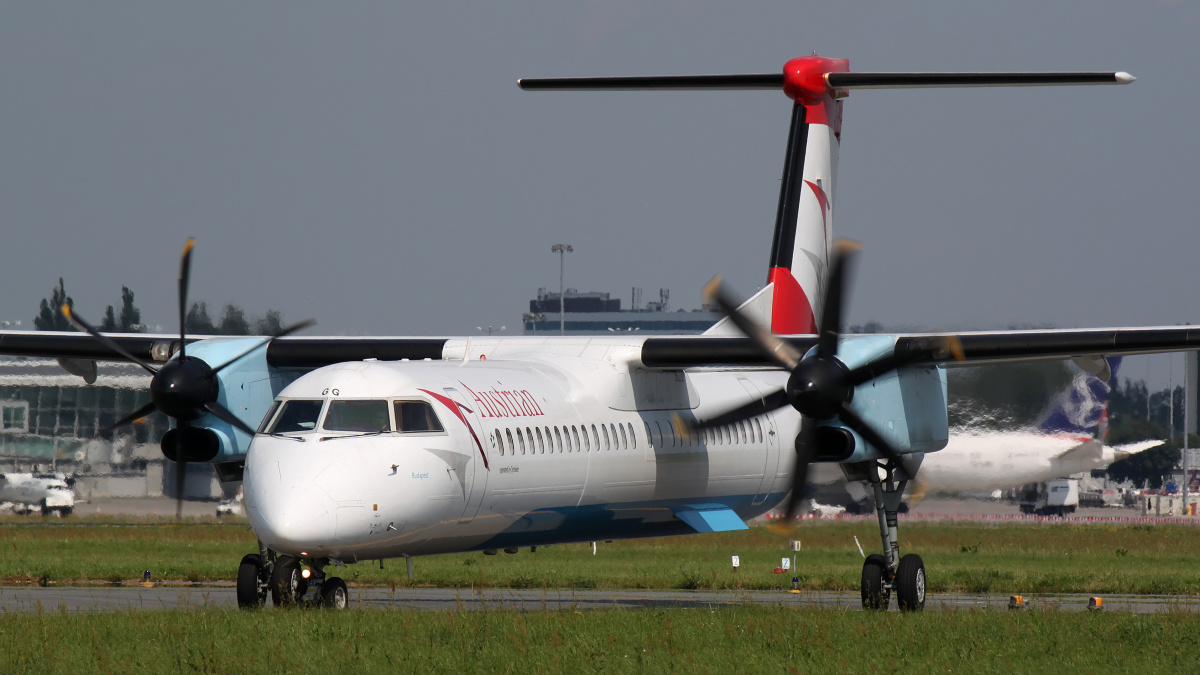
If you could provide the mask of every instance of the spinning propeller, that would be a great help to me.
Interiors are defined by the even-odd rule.
[[[845,277],[853,254],[862,247],[855,242],[839,239],[834,246],[822,309],[818,340],[815,350],[806,355],[790,343],[760,326],[739,311],[738,306],[723,289],[719,277],[713,280],[705,290],[706,299],[717,306],[768,358],[791,374],[785,387],[744,405],[703,421],[687,423],[676,417],[676,425],[685,433],[734,424],[790,405],[802,414],[802,424],[795,441],[796,456],[793,472],[793,484],[787,510],[788,517],[795,516],[803,496],[809,466],[822,439],[818,438],[819,423],[836,420],[855,432],[889,459],[899,465],[903,455],[851,407],[856,387],[905,365],[950,357],[962,359],[962,348],[957,338],[937,338],[902,353],[893,351],[852,369],[838,358]]]
[[[185,319],[186,315],[191,253],[194,246],[194,238],[188,238],[183,250],[178,282],[180,342],[177,356],[159,367],[149,364],[128,352],[117,342],[104,335],[73,312],[70,306],[64,304],[60,310],[72,324],[91,335],[116,353],[137,364],[153,376],[150,387],[151,402],[123,417],[103,430],[107,432],[132,423],[157,410],[175,421],[175,427],[164,436],[163,453],[176,464],[177,518],[181,517],[186,463],[196,457],[189,457],[189,441],[197,441],[197,433],[205,427],[193,427],[188,424],[210,414],[253,437],[256,431],[218,401],[220,390],[217,373],[274,340],[312,325],[312,319],[285,328],[269,337],[266,343],[258,344],[214,368],[202,359],[186,355]]]

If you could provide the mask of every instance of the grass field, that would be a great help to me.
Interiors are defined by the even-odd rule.
[[[99,672],[380,672],[707,672],[868,672],[876,670],[911,672],[1148,672],[1194,666],[1200,649],[1200,616],[1177,613],[1160,614],[970,611],[929,612],[911,615],[757,607],[734,607],[717,610],[607,610],[583,612],[358,612],[218,610],[71,615],[55,612],[32,615],[0,615],[0,670],[7,672],[56,673]]]
[[[919,522],[901,524],[902,551],[919,553],[925,559],[931,591],[1014,593],[1121,593],[1200,594],[1200,577],[1193,566],[1200,557],[1200,536],[1191,528],[1166,526],[1054,525]],[[787,553],[788,539],[761,528],[746,531],[673,538],[600,543],[595,557],[589,544],[543,547],[531,554],[487,556],[477,553],[420,558],[415,561],[416,577],[412,584],[454,587],[776,589],[790,586],[791,574],[772,574]],[[160,523],[146,527],[120,527],[102,519],[33,525],[28,520],[0,521],[0,584],[48,584],[109,583],[138,580],[146,569],[159,581],[233,581],[241,555],[257,550],[253,534],[242,525]],[[855,535],[869,554],[880,546],[874,521],[807,521],[792,535],[803,542],[794,573],[805,590],[857,590],[863,561],[854,543]],[[389,561],[385,570],[368,561],[333,571],[353,584],[408,586],[403,561]],[[738,574],[731,571],[730,556],[736,554],[742,561]]]

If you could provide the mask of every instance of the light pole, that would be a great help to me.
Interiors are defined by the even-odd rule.
[[[560,254],[560,335],[565,335],[565,304],[564,281],[565,252],[573,252],[573,247],[568,244],[553,244],[551,250]]]

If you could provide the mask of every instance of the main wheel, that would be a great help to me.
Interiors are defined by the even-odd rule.
[[[901,611],[920,611],[924,608],[926,596],[926,581],[925,570],[922,559],[917,554],[909,554],[902,557],[897,570],[896,586],[898,606]]]
[[[335,577],[327,577],[321,588],[320,595],[320,602],[322,607],[339,610],[347,608],[349,603],[349,598],[348,589],[345,583],[341,578]]]
[[[237,601],[239,608],[255,608],[262,607],[265,603],[268,588],[260,580],[262,573],[262,563],[261,556],[257,554],[249,554],[244,556],[239,566],[236,589]]]
[[[277,606],[288,606],[297,603],[304,595],[307,590],[307,581],[302,575],[299,560],[288,556],[282,556],[276,561],[273,571],[270,586],[272,601]]]
[[[861,589],[862,605],[864,610],[887,610],[890,599],[890,591],[884,585],[887,565],[886,560],[882,554],[870,554],[864,562],[861,580]]]

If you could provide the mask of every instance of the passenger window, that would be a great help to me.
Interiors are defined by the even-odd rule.
[[[537,448],[534,442],[535,436],[533,432],[530,428],[526,428],[526,435],[528,439],[529,445],[529,453],[532,455],[537,453]]]
[[[637,449],[636,436],[632,423],[627,423],[629,433],[629,437],[631,441],[632,449]]]
[[[268,411],[261,421],[256,433],[265,433],[266,429],[270,423],[281,404],[281,401],[275,400]]]
[[[594,448],[599,452],[601,448],[600,443],[599,435],[597,430],[596,425],[592,424],[591,428],[593,443]]]
[[[407,401],[395,401],[395,416],[399,432],[415,433],[420,432],[440,432],[444,430],[430,403],[425,401],[409,400]]]
[[[559,427],[555,426],[553,429],[554,438],[555,442],[555,447],[558,453],[562,453],[563,449],[562,438]]]
[[[746,426],[744,421],[738,421],[738,430],[740,434],[740,439],[743,444],[747,443],[747,437]]]
[[[619,428],[620,429],[621,447],[623,449],[628,449],[629,445],[628,443],[628,439],[624,425],[620,425]],[[616,434],[614,431],[614,439],[616,438]]]
[[[757,442],[761,444],[764,440],[762,429],[760,422],[758,418],[754,418],[753,423],[755,431],[757,438]]]
[[[654,425],[656,433],[655,434],[654,440],[651,444],[657,447],[665,447],[663,435],[661,425],[659,421],[655,421]]]
[[[308,431],[314,430],[324,402],[320,400],[288,400],[283,403],[279,414],[271,429],[271,433],[286,433]]]
[[[499,453],[502,457],[505,453],[503,439],[501,431],[498,428],[495,433],[495,440]]]
[[[514,440],[511,429],[505,429],[508,443],[509,453],[511,455],[515,455],[516,453],[517,446]]]
[[[590,452],[592,448],[591,440],[588,434],[587,426],[583,424],[581,430],[582,434],[583,446],[584,452]]]
[[[516,428],[516,435],[520,449],[520,454],[525,455],[526,453],[526,446],[525,439],[520,428]]]
[[[539,454],[545,454],[546,446],[551,440],[549,428],[545,427],[545,434],[543,437],[542,429],[538,427],[537,431],[539,450]],[[553,453],[553,446],[551,445],[550,451]]]
[[[571,434],[573,438],[574,448],[577,452],[582,450],[582,446],[580,442],[579,434],[576,426],[572,424],[571,429]],[[584,434],[586,439],[586,432],[585,434]]]
[[[651,427],[648,421],[644,423],[645,427],[647,436],[647,442],[650,447],[654,447],[654,442]]]

